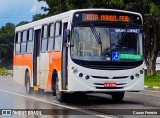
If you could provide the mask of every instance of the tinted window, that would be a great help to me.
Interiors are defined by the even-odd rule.
[[[43,25],[43,33],[42,38],[47,38],[47,30],[48,28],[46,24],[44,27]]]
[[[55,27],[55,36],[61,35],[61,28],[62,30],[61,26],[62,28],[61,22],[56,22]]]
[[[28,41],[27,40],[27,31],[23,31],[23,33],[22,42]]]
[[[17,32],[19,33],[16,33],[16,37],[15,44],[16,42],[15,47],[15,53],[18,54],[20,53],[20,48],[21,36],[21,32]]]
[[[16,54],[19,54],[20,52],[20,43],[18,43],[16,44],[16,48],[15,51],[16,49]]]
[[[47,39],[42,39],[42,45],[41,50],[42,52],[46,52],[47,46]]]
[[[22,54],[26,53],[26,42],[23,43],[22,41],[21,46],[21,52]]]
[[[32,53],[33,47],[33,29],[29,29],[28,32],[28,36],[27,49],[27,53]]]
[[[54,24],[50,24],[49,33],[49,37],[53,37],[54,35]]]
[[[54,46],[55,51],[60,51],[61,47],[61,39],[62,41],[61,37],[56,37],[55,40],[55,48]]]
[[[21,40],[21,32],[19,32],[18,35],[18,41],[16,42],[20,42]]]
[[[53,49],[54,38],[52,37],[48,39],[48,51],[52,51]]]
[[[33,40],[33,29],[30,29],[29,32],[29,40],[28,38],[29,41]]]
[[[33,42],[31,41],[30,40],[27,44],[27,53],[32,53],[33,47]]]

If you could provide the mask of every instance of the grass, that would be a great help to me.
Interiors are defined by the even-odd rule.
[[[5,67],[1,67],[3,68],[0,68],[0,75],[7,75],[8,73],[6,68]]]
[[[145,81],[144,81],[146,86],[147,86],[151,87],[156,86],[160,87],[160,75],[158,73],[157,75],[149,76],[145,76]]]
[[[9,73],[8,70],[13,70],[12,63],[13,62],[0,62],[0,75],[4,76],[7,75],[12,75],[12,73]]]

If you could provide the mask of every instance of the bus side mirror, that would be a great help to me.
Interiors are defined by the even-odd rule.
[[[68,40],[69,43],[70,35],[70,30],[69,29],[65,29],[64,34],[64,41],[66,44]]]

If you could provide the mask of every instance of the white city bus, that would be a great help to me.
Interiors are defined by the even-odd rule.
[[[27,87],[25,92],[30,93],[32,89],[37,90],[41,89],[45,91],[52,91],[56,96],[59,102],[65,100],[66,94],[75,92],[79,93],[93,92],[106,93],[111,95],[114,100],[122,100],[126,91],[139,91],[144,89],[144,71],[143,48],[143,31],[142,33],[143,21],[142,16],[138,13],[128,11],[109,9],[83,9],[79,10],[73,10],[53,16],[21,26],[17,27],[15,32],[14,59],[14,74],[13,76],[14,80]]]

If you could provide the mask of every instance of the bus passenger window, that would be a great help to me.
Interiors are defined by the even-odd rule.
[[[49,26],[45,25],[43,27],[43,33],[42,38],[47,38],[47,31],[48,27]]]
[[[21,36],[21,32],[17,33],[16,32],[15,43],[15,53],[18,54],[20,53],[20,46]]]
[[[62,28],[62,23],[60,22],[56,22],[55,25],[55,37],[54,50],[56,51],[60,51],[61,49],[61,44],[62,40],[61,36]]]
[[[54,24],[52,24],[54,23],[50,24],[49,29],[49,33],[48,36],[49,34],[48,45],[48,51],[52,51],[53,50],[54,36]]]
[[[22,54],[26,53],[26,45],[27,35],[27,31],[23,31],[22,36],[21,48],[21,52]]]
[[[46,52],[47,48],[47,40],[48,26],[46,25],[44,25],[42,29],[43,32],[42,35],[41,48],[41,52]]]
[[[33,29],[30,29],[28,32],[27,46],[27,53],[32,53],[33,47]]]
[[[54,46],[55,51],[60,51],[61,49],[61,39],[62,41],[61,37],[56,37],[55,40],[55,48]]]
[[[21,39],[21,32],[18,33],[18,38],[17,43],[20,43]]]
[[[54,23],[52,23],[51,25],[50,23],[49,30],[49,37],[53,37],[54,35]]]
[[[25,42],[27,39],[27,31],[24,31],[23,34],[22,42]]]
[[[32,41],[33,39],[33,29],[30,29],[29,32],[29,39],[27,40]]]
[[[56,22],[55,27],[55,36],[61,35],[62,25],[62,23],[60,22]]]

